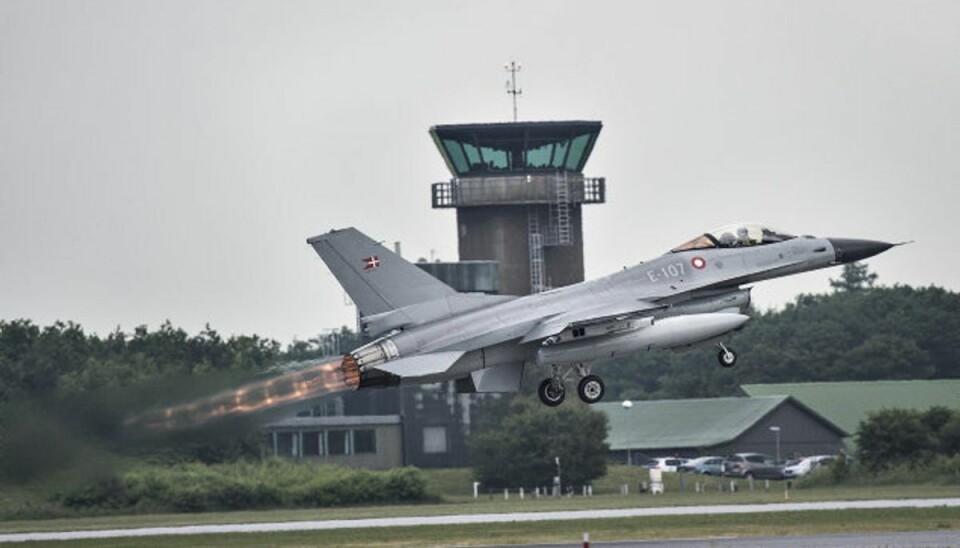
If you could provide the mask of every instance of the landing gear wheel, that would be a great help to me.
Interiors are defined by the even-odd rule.
[[[581,400],[589,404],[593,404],[599,402],[603,397],[605,388],[602,379],[595,375],[587,375],[581,379],[578,385],[578,394]]]
[[[560,405],[563,401],[565,397],[565,389],[563,383],[558,379],[549,378],[540,383],[538,390],[538,395],[542,403],[548,406],[553,407]]]
[[[728,348],[722,344],[719,344],[720,351],[718,354],[718,358],[720,365],[726,368],[732,367],[736,364],[737,360],[737,354],[732,350]]]

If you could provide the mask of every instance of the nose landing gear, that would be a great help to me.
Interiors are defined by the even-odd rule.
[[[726,368],[733,367],[737,361],[737,354],[722,343],[718,343],[717,345],[720,350],[718,354],[718,358],[720,365]]]

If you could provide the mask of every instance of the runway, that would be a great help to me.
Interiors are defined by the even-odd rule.
[[[836,534],[769,537],[716,537],[712,538],[639,541],[626,541],[591,543],[591,548],[943,548],[960,546],[960,531],[919,531],[917,532]],[[548,544],[522,545],[526,548],[570,548],[572,543],[564,544]],[[484,548],[520,548],[515,545],[481,547]]]
[[[732,514],[864,509],[960,507],[960,498],[935,499],[870,500],[797,503],[723,505],[544,512],[527,512],[488,514],[473,514],[340,520],[299,521],[240,524],[208,525],[72,531],[0,534],[0,543],[16,542],[94,539],[180,535],[200,535],[234,533],[308,531],[362,528],[473,524],[601,519],[637,517]]]

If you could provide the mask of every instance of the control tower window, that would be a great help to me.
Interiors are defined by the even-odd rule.
[[[469,165],[463,149],[458,142],[447,139],[446,138],[443,142],[448,154],[449,158],[457,172],[461,173],[465,173],[469,171]]]
[[[551,164],[555,146],[554,144],[549,144],[527,151],[527,165],[531,168],[537,169],[547,167]]]
[[[486,147],[481,147],[481,156],[487,168],[491,170],[504,170],[508,168],[508,158],[507,151]]]
[[[600,122],[576,122],[537,122],[436,126],[431,129],[431,134],[448,164],[455,177],[481,177],[493,174],[498,175],[514,173],[521,174],[564,171],[581,173],[601,129]]]
[[[463,143],[462,145],[465,152],[468,161],[470,166],[473,167],[482,165],[483,163],[481,159],[480,151],[477,147],[472,144],[468,143]]]
[[[552,163],[552,167],[558,168],[564,165],[564,163],[567,157],[567,153],[569,146],[569,140],[565,140],[557,143],[554,149],[554,154]]]
[[[562,169],[567,161],[567,152],[570,147],[570,140],[563,140],[558,142],[543,145],[539,147],[528,150],[527,153],[526,166],[531,169]],[[574,169],[580,160],[580,156],[570,159],[575,167],[567,169]],[[582,155],[583,148],[581,146],[580,154]],[[590,136],[586,134],[587,141]]]
[[[591,134],[584,134],[576,137],[572,140],[570,153],[566,165],[567,169],[573,170],[580,161],[588,144],[591,139]]]

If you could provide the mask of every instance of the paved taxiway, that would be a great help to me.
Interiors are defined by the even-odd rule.
[[[522,512],[498,514],[476,514],[340,520],[302,521],[263,523],[162,527],[6,534],[0,535],[0,542],[96,539],[180,535],[198,535],[232,533],[298,531],[386,527],[550,521],[659,516],[732,514],[857,509],[960,507],[960,498],[936,499],[871,500],[792,503],[691,506],[545,512]]]

